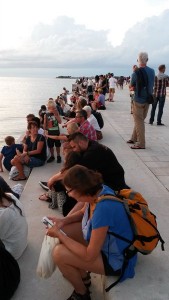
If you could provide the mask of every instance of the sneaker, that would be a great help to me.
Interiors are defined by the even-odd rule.
[[[45,182],[39,181],[40,186],[44,189],[44,190],[49,191],[49,189],[47,185],[47,182]]]
[[[73,291],[72,295],[66,300],[91,300],[91,298],[88,290],[84,295],[79,294],[74,291]]]
[[[153,125],[153,122],[151,121],[148,122],[150,123],[148,124]]]
[[[57,158],[57,163],[61,163],[61,156],[58,155]]]
[[[47,163],[53,162],[55,159],[54,155],[53,157],[52,155],[47,161]]]
[[[162,123],[157,123],[157,125],[164,126],[166,125]]]

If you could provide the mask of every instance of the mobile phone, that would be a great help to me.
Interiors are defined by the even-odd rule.
[[[42,218],[42,222],[47,226],[50,226],[48,225],[53,226],[54,225],[53,221],[49,219],[45,216]]]

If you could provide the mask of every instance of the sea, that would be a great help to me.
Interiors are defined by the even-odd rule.
[[[72,90],[72,85],[77,80],[72,78],[68,79],[62,78],[56,78],[59,76],[64,76],[79,77],[86,76],[86,77],[113,72],[115,76],[130,76],[130,67],[122,69],[118,68],[112,70],[104,69],[74,69],[36,68],[1,68],[0,71],[0,149],[4,144],[4,138],[8,135],[14,136],[16,140],[25,132],[27,124],[26,121],[26,114],[32,113],[38,116],[38,112],[42,104],[47,104],[47,101],[50,97],[56,99],[56,97],[62,93],[64,86],[71,92]]]
[[[58,95],[62,93],[64,86],[70,91],[72,91],[72,84],[75,83],[76,79],[69,79],[47,78],[41,78],[19,77],[0,77],[0,148],[5,144],[4,139],[6,136],[11,135],[17,140],[25,131],[27,126],[26,117],[30,112],[38,116],[38,112],[42,104],[46,105],[48,100],[50,97],[56,99]]]

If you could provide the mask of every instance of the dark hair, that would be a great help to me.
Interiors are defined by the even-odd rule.
[[[27,129],[30,130],[32,126],[32,125],[37,127],[38,129],[38,125],[37,122],[33,121],[32,121],[28,122],[28,124]]]
[[[16,201],[13,199],[3,191],[3,190],[0,186],[0,203],[3,204],[3,198],[7,199],[9,202],[13,203],[15,207],[19,210],[21,216],[23,216],[21,208],[17,206]]]
[[[165,64],[163,64],[159,66],[158,69],[160,71],[161,71],[166,68]]]
[[[76,141],[80,141],[78,140],[84,141],[88,141],[88,138],[80,132],[76,132],[74,133],[70,135],[69,134],[68,142],[73,141],[71,140]]]
[[[9,146],[10,146],[15,142],[15,138],[12,136],[9,136],[5,137],[5,143]]]
[[[46,110],[46,108],[47,110],[46,105],[41,105],[41,110]]]
[[[32,118],[32,119],[36,116],[33,114],[29,114],[25,117],[28,118]]]
[[[80,101],[79,102],[82,108],[87,105],[87,100],[83,98],[78,100]]]
[[[80,116],[85,118],[86,121],[87,119],[87,112],[86,111],[82,109],[83,110],[77,111],[76,110],[76,114],[78,114]]]
[[[72,152],[69,152],[66,156],[64,166],[61,171],[61,172],[65,172],[64,171],[69,169],[77,164],[79,164],[81,160],[81,154],[78,152],[70,151]]]
[[[77,165],[72,167],[71,167],[66,173],[63,179],[63,182],[64,186],[76,191],[81,195],[87,195],[94,196],[102,187],[103,182],[102,175],[99,173],[89,169],[83,166]]]
[[[34,121],[37,123],[39,129],[40,127],[40,119],[37,117],[35,117],[31,120]]]

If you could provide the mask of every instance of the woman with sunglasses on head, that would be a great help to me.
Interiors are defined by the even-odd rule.
[[[63,179],[63,182],[69,196],[73,197],[79,202],[84,202],[83,208],[71,214],[64,218],[59,219],[54,217],[49,218],[53,221],[54,225],[52,228],[48,229],[47,234],[53,237],[58,237],[61,243],[54,248],[53,255],[53,259],[65,278],[71,283],[74,288],[73,294],[66,300],[89,300],[91,299],[88,287],[90,284],[90,279],[88,271],[100,274],[104,274],[110,276],[120,276],[122,269],[124,260],[123,251],[129,244],[108,233],[110,232],[116,232],[127,239],[132,240],[133,235],[127,215],[122,204],[110,199],[108,195],[115,195],[114,191],[103,183],[101,174],[82,166],[76,165],[67,171]],[[134,268],[136,261],[136,254],[129,262],[122,279],[131,278],[134,276]],[[107,198],[97,203],[98,198],[102,195],[107,195]]]

